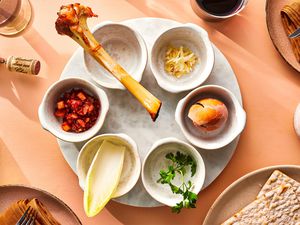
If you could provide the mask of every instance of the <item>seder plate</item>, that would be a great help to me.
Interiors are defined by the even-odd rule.
[[[274,170],[279,170],[294,179],[299,182],[300,180],[300,166],[296,165],[280,165],[278,166],[273,166],[260,169],[252,172],[242,177],[237,180],[224,190],[222,194],[219,196],[211,207],[204,221],[203,225],[211,225],[220,224],[224,222],[233,215],[239,211],[244,207],[250,203],[255,200],[262,187],[272,174]]]
[[[185,92],[177,94],[169,93],[159,87],[150,69],[149,65],[147,65],[141,83],[164,103],[158,118],[154,124],[148,114],[136,100],[126,91],[102,88],[107,94],[110,104],[110,108],[104,124],[99,134],[108,133],[125,133],[133,138],[136,142],[138,146],[141,162],[154,142],[162,138],[169,137],[175,137],[182,140],[187,141],[176,122],[174,116],[177,102],[189,92]],[[206,168],[206,175],[204,188],[211,184],[223,170],[231,158],[238,144],[239,136],[232,143],[220,149],[214,150],[209,150],[198,149],[204,160]],[[149,53],[154,42],[159,34],[172,27],[180,25],[180,23],[171,20],[156,18],[140,18],[123,21],[123,23],[139,32],[145,40]],[[213,45],[215,54],[215,64],[212,73],[205,84],[215,84],[220,85],[232,91],[240,102],[242,102],[239,86],[233,70],[223,54]],[[115,200],[121,203],[134,206],[147,207],[153,207],[162,205],[149,195],[144,188],[140,179],[134,188],[127,194]],[[65,67],[60,78],[66,78],[70,76],[78,76],[94,82],[84,67],[83,51],[80,47],[73,55]],[[70,143],[62,141],[58,139],[58,143],[65,159],[76,174],[76,163],[79,152],[84,143]]]

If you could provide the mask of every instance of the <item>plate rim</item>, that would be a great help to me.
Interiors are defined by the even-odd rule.
[[[79,218],[71,208],[70,206],[69,206],[62,200],[53,194],[47,191],[40,188],[34,187],[29,185],[17,184],[6,184],[4,185],[0,185],[0,189],[5,188],[24,188],[39,192],[51,197],[51,198],[55,200],[64,206],[74,217],[77,221],[79,225],[83,225]]]
[[[298,69],[291,63],[290,62],[282,53],[278,48],[277,44],[276,46],[274,39],[275,40],[270,29],[270,11],[270,1],[273,1],[271,0],[266,0],[265,6],[266,22],[268,33],[274,47],[281,57],[289,66],[295,70],[295,71],[300,72],[300,68]]]
[[[288,164],[282,164],[278,165],[268,166],[257,169],[245,174],[237,179],[224,189],[221,193],[215,200],[209,209],[209,210],[206,215],[202,225],[209,225],[208,222],[207,222],[211,215],[213,211],[216,206],[229,191],[234,187],[240,184],[240,183],[248,178],[260,173],[270,170],[274,170],[279,169],[277,170],[290,168],[294,169],[298,169],[300,172],[300,165]]]

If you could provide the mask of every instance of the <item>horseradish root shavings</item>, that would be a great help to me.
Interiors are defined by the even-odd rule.
[[[198,60],[197,56],[192,52],[189,48],[181,46],[178,48],[170,46],[167,50],[166,52],[165,59],[165,71],[171,75],[175,76],[175,77],[179,78],[183,75],[190,73],[193,69]]]

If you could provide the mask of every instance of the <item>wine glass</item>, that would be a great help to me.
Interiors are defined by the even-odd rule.
[[[30,21],[32,15],[32,11],[31,6],[29,2],[29,0],[0,0],[0,34],[6,36],[15,36],[21,33],[28,25]]]
[[[242,11],[248,2],[248,0],[190,0],[190,1],[192,8],[197,15],[202,18],[208,21],[215,21],[224,19],[229,18],[237,14],[241,11]]]

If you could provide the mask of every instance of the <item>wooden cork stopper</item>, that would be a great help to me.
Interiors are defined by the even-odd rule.
[[[40,61],[32,59],[26,59],[26,58],[10,56],[6,61],[6,67],[9,71],[22,73],[27,74],[36,75],[39,73],[40,69],[41,66]],[[0,60],[1,62],[1,57]]]

